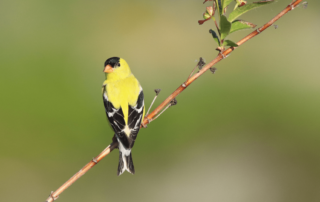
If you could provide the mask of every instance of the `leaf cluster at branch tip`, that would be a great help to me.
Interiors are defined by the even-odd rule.
[[[251,10],[268,4],[274,2],[274,0],[265,0],[251,3],[247,4],[247,2],[243,0],[206,0],[202,3],[210,2],[208,1],[213,1],[213,5],[206,8],[206,12],[203,14],[204,20],[199,20],[198,22],[201,26],[205,22],[211,19],[215,22],[217,33],[212,29],[208,30],[212,35],[212,36],[218,45],[217,51],[223,51],[225,46],[237,47],[238,45],[234,42],[230,40],[225,40],[228,35],[234,32],[242,30],[256,27],[256,25],[252,23],[242,20],[236,19],[245,13]],[[227,10],[232,2],[235,2],[235,6],[227,18],[226,14]],[[217,21],[215,15],[217,13],[219,21]]]

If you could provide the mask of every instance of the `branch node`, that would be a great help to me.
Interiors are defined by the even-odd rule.
[[[148,121],[146,124],[141,123],[142,127],[147,128],[147,125],[153,120],[151,120],[147,117],[144,118]]]
[[[259,27],[256,31],[260,34],[261,32]]]
[[[51,197],[53,201],[57,200],[59,197],[60,196],[55,196],[57,197],[53,196],[53,193],[55,192],[51,191],[51,194],[48,196]]]
[[[143,128],[147,128],[147,125],[146,125],[142,123],[141,124]]]
[[[170,101],[170,105],[173,106],[177,104],[177,102],[176,98],[174,98]]]
[[[95,157],[94,159],[93,157],[92,162],[94,162],[96,165],[98,163]]]
[[[220,53],[223,59],[227,58],[226,57],[221,51]]]
[[[294,5],[292,4],[289,5],[291,9],[292,11],[294,9]]]
[[[186,84],[184,83],[183,82],[182,87],[186,88]]]

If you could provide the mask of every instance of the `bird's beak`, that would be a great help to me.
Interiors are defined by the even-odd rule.
[[[108,64],[105,68],[104,71],[105,73],[109,73],[113,72],[113,70],[112,66]]]

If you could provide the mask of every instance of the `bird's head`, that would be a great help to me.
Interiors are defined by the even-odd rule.
[[[127,63],[124,59],[117,57],[111,57],[105,61],[104,67],[104,71],[106,74],[106,78],[118,79],[122,79],[128,77],[131,73],[130,69]]]

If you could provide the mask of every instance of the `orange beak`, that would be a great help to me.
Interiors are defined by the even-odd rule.
[[[112,66],[108,64],[105,68],[104,71],[105,73],[109,73],[113,72],[113,70]]]

